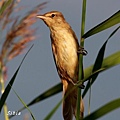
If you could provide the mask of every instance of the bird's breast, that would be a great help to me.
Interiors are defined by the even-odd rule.
[[[51,34],[52,44],[53,53],[56,63],[58,69],[63,69],[65,71],[72,77],[74,76],[78,65],[78,57],[77,53],[78,45],[75,39],[72,34],[69,34],[71,33],[64,31],[60,31],[62,32],[58,32],[52,35]]]

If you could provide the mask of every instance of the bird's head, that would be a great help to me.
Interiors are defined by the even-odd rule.
[[[66,23],[65,19],[62,13],[57,11],[50,11],[52,12],[48,12],[42,15],[37,15],[38,18],[42,19],[49,28],[62,27],[64,27],[64,23]]]

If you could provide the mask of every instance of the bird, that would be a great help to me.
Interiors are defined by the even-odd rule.
[[[78,80],[78,72],[79,54],[87,55],[87,51],[84,48],[79,45],[78,40],[75,34],[75,33],[65,19],[62,13],[58,11],[51,11],[41,15],[37,15],[36,17],[42,20],[48,27],[50,31],[51,44],[53,56],[56,66],[57,71],[63,85],[63,116],[64,120],[72,120],[74,115],[75,117],[76,115],[76,111],[77,93],[77,88],[73,89]],[[83,116],[84,112],[84,104],[82,99],[81,97],[80,110],[80,116],[84,117]],[[83,88],[84,86],[83,84],[79,87]]]

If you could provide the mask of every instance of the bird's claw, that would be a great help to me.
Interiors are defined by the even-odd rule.
[[[79,88],[84,89],[85,87],[84,83],[79,81],[77,81],[74,85],[78,86]],[[80,85],[80,83],[81,83],[81,84]]]
[[[85,88],[85,85],[83,84],[77,86],[80,88],[83,89]]]
[[[85,87],[84,83],[83,85],[82,83],[79,87],[78,85],[79,88],[84,89]]]
[[[76,86],[76,85],[80,88],[82,89],[86,88],[85,87],[84,83],[82,83],[79,85],[77,85],[79,82],[80,81],[75,82],[72,80],[69,81],[75,86]]]
[[[80,54],[85,55],[89,54],[88,53],[84,48],[80,46],[78,49],[77,53]]]

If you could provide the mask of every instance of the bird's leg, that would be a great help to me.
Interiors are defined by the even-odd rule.
[[[80,45],[77,52],[79,54],[86,55],[89,53],[82,47]]]
[[[70,78],[69,81],[70,82],[75,86],[78,82],[79,81],[75,82]],[[85,86],[82,82],[82,84],[78,86],[79,88],[84,89],[85,87]]]
[[[80,84],[79,81],[77,81],[76,84],[78,87],[82,89],[86,88],[85,87],[84,82],[80,82],[82,83]],[[77,85],[78,83],[81,85]]]
[[[80,45],[77,52],[79,54],[86,55],[89,53],[82,47]],[[84,87],[84,84],[82,84],[78,86],[79,88],[84,89],[85,85]]]
[[[78,86],[79,88],[84,89],[86,87],[84,86],[86,85],[82,84]]]

